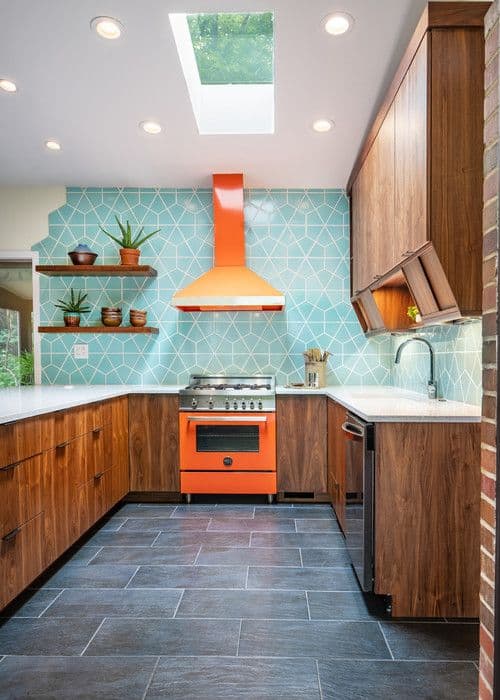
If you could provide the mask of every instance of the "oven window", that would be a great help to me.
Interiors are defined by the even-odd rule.
[[[254,425],[242,426],[238,425],[214,426],[196,426],[196,452],[259,452],[259,427]]]

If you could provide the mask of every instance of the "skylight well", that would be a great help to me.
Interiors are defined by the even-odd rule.
[[[274,133],[274,47],[273,12],[253,13],[170,14],[169,17],[198,128],[200,134],[265,134]]]

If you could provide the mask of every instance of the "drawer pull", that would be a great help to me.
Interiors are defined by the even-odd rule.
[[[70,441],[66,441],[57,445],[56,444],[56,449],[63,449],[67,447],[70,443]]]
[[[413,254],[415,252],[412,250],[408,250],[404,252],[403,251],[402,256],[409,256]]]
[[[16,462],[18,463],[13,463],[4,467],[0,468],[0,472],[7,472],[12,470],[19,466],[22,463],[20,462]]]
[[[21,527],[17,527],[5,535],[2,539],[3,541],[7,542],[13,540],[21,530]]]
[[[94,480],[96,480],[96,481],[101,479],[104,473],[105,472],[100,472],[94,475]]]
[[[94,428],[92,431],[94,435],[98,435],[102,432],[103,428],[101,427],[97,427],[99,428]]]

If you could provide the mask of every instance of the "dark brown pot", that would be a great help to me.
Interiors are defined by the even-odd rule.
[[[66,327],[76,327],[80,326],[80,321],[81,319],[80,314],[65,312],[64,315],[64,323]]]
[[[121,248],[119,251],[121,259],[121,265],[139,265],[140,249],[125,248]]]
[[[71,260],[74,265],[93,265],[95,261],[98,256],[96,253],[76,252],[70,252],[68,254]]]

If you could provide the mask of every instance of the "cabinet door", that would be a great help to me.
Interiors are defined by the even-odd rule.
[[[171,395],[131,395],[129,399],[129,446],[131,491],[141,492],[180,492],[178,444],[178,397]]]
[[[407,73],[404,78],[395,99],[395,230],[397,239],[396,262],[404,258],[405,254],[415,251],[428,241],[427,222],[427,185],[428,181],[427,154],[427,38],[424,38]]]
[[[286,492],[314,494],[315,498],[327,495],[327,452],[326,448],[327,428],[326,398],[322,397],[298,396],[278,396],[277,401],[277,469],[278,493]]]
[[[40,455],[16,464],[0,468],[0,538],[4,537],[21,525],[40,513],[43,509],[42,496],[42,457]]]
[[[43,512],[17,528],[8,538],[0,539],[0,610],[12,600],[42,572],[48,562],[44,557],[44,516]]]
[[[353,185],[351,192],[351,245],[352,267],[352,293],[356,295],[370,284],[372,278],[371,263],[371,258],[368,254],[368,224],[369,220],[368,211],[369,184],[367,174],[367,165],[366,160]]]
[[[342,530],[345,530],[345,502],[346,496],[345,443],[342,430],[342,426],[345,420],[347,410],[334,401],[328,400],[327,407],[328,433],[328,488],[336,515]]]

